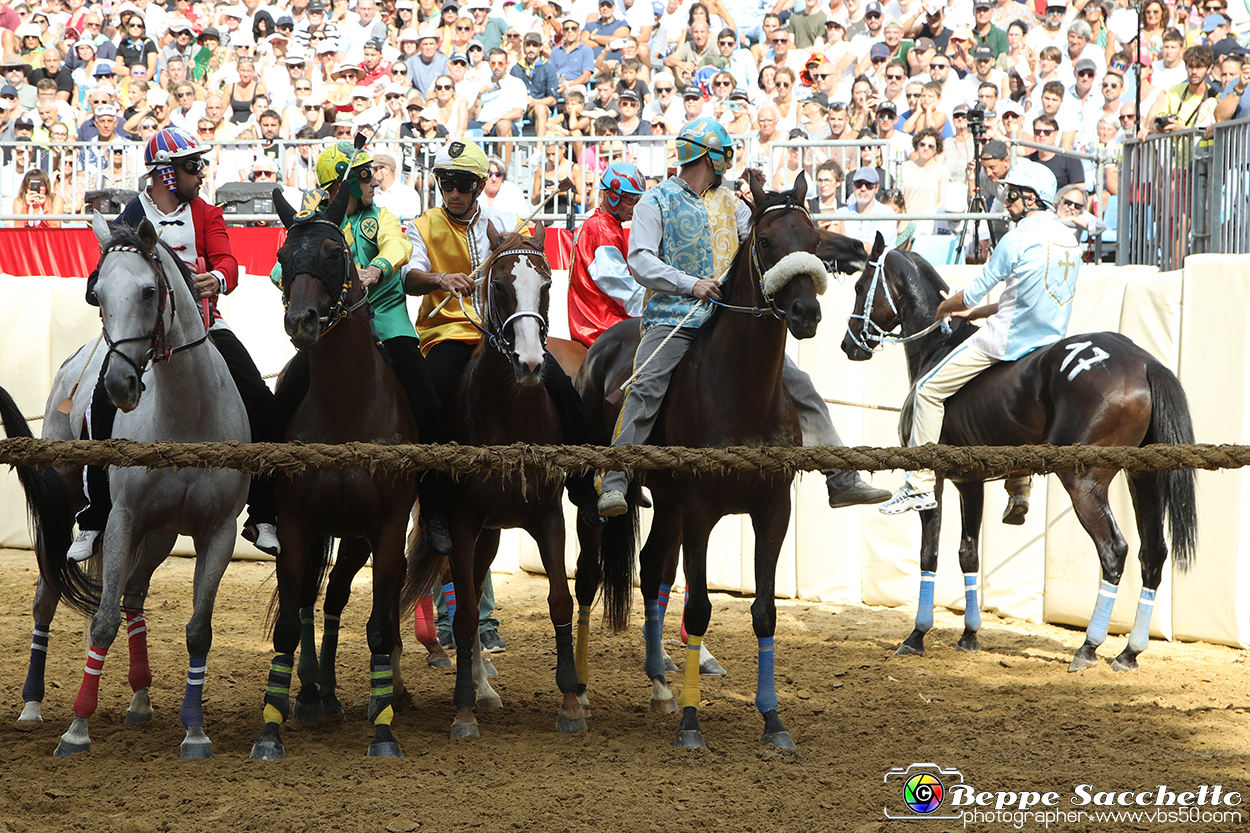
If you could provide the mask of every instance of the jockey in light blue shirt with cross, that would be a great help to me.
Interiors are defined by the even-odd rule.
[[[1031,161],[1018,161],[1006,178],[1006,208],[1017,226],[1004,236],[980,275],[963,290],[942,301],[936,312],[938,321],[949,315],[970,319],[988,318],[984,328],[956,347],[916,384],[910,447],[939,442],[944,418],[944,402],[980,373],[998,362],[1018,359],[1032,351],[1059,341],[1066,335],[1081,259],[1079,246],[1053,211],[1056,189],[1056,178],[1046,167]],[[902,488],[879,509],[886,515],[936,508],[935,477],[931,471],[910,471]],[[1011,498],[1004,521],[1021,524],[1028,504],[1029,478],[1008,478],[1007,488]],[[989,291],[1001,281],[1005,285],[997,303],[978,307]]]

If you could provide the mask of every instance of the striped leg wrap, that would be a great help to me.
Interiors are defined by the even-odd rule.
[[[132,690],[136,692],[151,687],[152,677],[148,653],[146,620],[143,610],[126,611],[129,658],[129,667],[128,680]]]
[[[1111,616],[1118,590],[1117,586],[1103,580],[1100,584],[1099,594],[1094,611],[1087,629],[1087,641],[1090,645],[1099,646],[1104,642],[1107,636]]]
[[[1139,653],[1145,650],[1148,645],[1150,620],[1153,612],[1156,595],[1156,591],[1147,588],[1143,588],[1140,596],[1133,627],[1128,640],[1128,648],[1135,653]]]
[[[701,636],[690,635],[688,639],[682,688],[680,696],[680,707],[684,709],[688,707],[698,708],[700,701],[700,654]]]
[[[264,718],[267,723],[283,723],[289,718],[290,708],[290,691],[294,661],[293,654],[276,655],[271,663],[264,701]]]
[[[932,627],[934,619],[934,587],[935,573],[930,571],[922,571],[918,607],[915,623],[916,629],[922,633],[927,633]]]
[[[340,629],[340,616],[325,614],[319,669],[319,681],[322,697],[335,691],[337,686],[336,667],[337,648]]]
[[[204,722],[203,709],[202,703],[206,669],[206,658],[194,658],[190,659],[183,705],[180,714],[180,719],[184,727],[202,726]]]
[[[376,724],[390,724],[393,717],[393,670],[389,656],[374,654],[371,658],[369,714],[370,719]]]
[[[588,656],[588,648],[591,612],[591,607],[579,605],[577,623],[577,628],[575,650],[575,666],[579,684],[583,686],[588,685],[589,679]]]
[[[44,680],[49,639],[49,626],[36,624],[33,629],[28,673],[22,689],[23,702],[42,702],[45,694]]]
[[[78,694],[74,702],[74,714],[78,717],[91,717],[97,709],[99,684],[104,662],[109,649],[93,647],[89,649],[82,683]]]
[[[650,679],[665,676],[665,665],[663,656],[662,639],[663,625],[665,609],[655,600],[645,600],[645,609],[644,632],[646,650],[645,671]]]
[[[978,631],[982,623],[978,597],[979,583],[979,576],[975,573],[964,573],[965,595],[965,624],[967,629],[974,632]]]
[[[299,612],[301,625],[299,650],[298,677],[302,686],[313,686],[317,684],[318,676],[318,666],[314,622],[314,610],[310,608],[301,608]]]
[[[447,609],[448,619],[452,624],[454,631],[454,620],[457,601],[454,583],[448,583],[443,586],[443,592],[444,602]]]
[[[757,691],[755,703],[757,708],[762,714],[778,710],[778,699],[775,686],[774,655],[774,637],[760,637],[758,641],[758,666]]]

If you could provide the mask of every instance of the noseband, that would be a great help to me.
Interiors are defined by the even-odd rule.
[[[343,259],[342,279],[338,286],[338,290],[326,315],[320,316],[319,323],[321,328],[320,336],[324,336],[343,319],[349,316],[368,302],[368,288],[363,286],[363,298],[348,307],[346,299],[352,283],[352,263],[350,250],[346,243],[346,238],[341,228],[326,220],[318,218],[299,223],[298,228],[310,228],[316,225],[321,225],[333,230],[343,244]],[[290,293],[294,274],[288,275],[284,268],[282,282],[282,301],[285,309],[289,307]]]
[[[858,320],[863,322],[858,331],[852,326],[847,328],[853,343],[865,352],[877,352],[888,343],[903,344],[922,338],[940,327],[946,335],[951,333],[948,319],[936,321],[919,331],[908,336],[893,335],[894,326],[888,330],[884,329],[872,319],[871,314],[876,293],[879,286],[897,321],[896,326],[901,325],[901,317],[884,275],[886,257],[891,250],[887,249],[874,261],[870,261],[868,265],[874,269],[860,314],[852,313],[849,317],[850,321]],[[875,339],[875,347],[868,344],[868,333]]]
[[[543,264],[547,263],[545,253],[535,248],[521,247],[501,251],[492,255],[489,262],[483,270],[486,277],[475,291],[474,306],[483,313],[483,321],[480,325],[471,315],[465,315],[487,342],[506,356],[510,356],[515,350],[515,337],[509,337],[510,328],[518,321],[527,318],[532,318],[538,321],[541,345],[545,351],[548,332],[548,324],[544,316],[538,311],[526,310],[518,311],[503,319],[497,307],[493,285],[490,275],[499,259],[506,257],[539,258]],[[549,269],[537,271],[550,277]]]
[[[115,252],[129,252],[141,255],[158,275],[158,298],[157,321],[154,331],[142,335],[115,339],[110,335],[106,326],[102,326],[103,336],[108,348],[101,372],[108,366],[108,359],[115,354],[132,367],[140,379],[151,364],[170,360],[174,354],[193,348],[204,342],[208,336],[207,325],[204,335],[188,343],[171,348],[166,346],[165,310],[168,305],[171,329],[176,317],[176,297],[172,292],[166,270],[156,251],[150,251],[133,245],[117,244],[102,251],[100,260],[101,266],[107,256]],[[120,345],[149,340],[150,346],[139,363],[117,349]],[[146,388],[140,381],[140,390]]]

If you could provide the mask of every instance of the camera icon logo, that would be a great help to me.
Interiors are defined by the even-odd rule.
[[[884,784],[897,790],[896,794],[901,801],[892,813],[890,804],[883,808],[885,818],[892,820],[954,820],[962,818],[962,812],[942,814],[942,810],[949,786],[963,783],[962,771],[954,768],[944,768],[932,763],[914,763],[905,768],[895,767],[885,774]]]

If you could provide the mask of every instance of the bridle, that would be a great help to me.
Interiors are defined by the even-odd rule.
[[[143,375],[151,364],[170,360],[173,355],[197,346],[205,341],[209,335],[207,326],[203,335],[187,343],[171,348],[166,345],[167,329],[165,323],[165,309],[169,309],[169,325],[171,329],[176,318],[176,298],[171,289],[165,268],[156,251],[149,251],[141,247],[125,244],[115,244],[102,251],[100,260],[101,266],[106,257],[115,252],[129,252],[139,254],[148,262],[159,277],[157,319],[154,331],[143,335],[114,339],[109,333],[106,325],[102,327],[104,340],[109,347],[101,367],[101,375],[108,366],[108,359],[114,355],[118,356],[133,368],[140,380],[140,390],[146,389],[141,380]],[[138,363],[117,348],[121,345],[141,341],[151,342],[149,348]]]
[[[338,290],[326,314],[319,318],[320,328],[320,336],[324,336],[338,323],[368,303],[368,288],[363,286],[363,294],[361,299],[348,307],[346,299],[352,283],[352,259],[342,228],[329,221],[318,217],[301,222],[292,228],[310,228],[317,225],[321,225],[333,230],[335,234],[342,242],[343,247],[342,262],[342,279],[338,286]],[[285,310],[289,305],[290,295],[294,274],[288,274],[288,270],[284,269],[282,280],[282,300]]]
[[[867,352],[878,352],[886,343],[903,344],[922,338],[940,327],[947,334],[951,333],[948,319],[944,318],[911,335],[901,336],[893,334],[894,327],[901,325],[901,315],[884,277],[885,259],[891,250],[887,249],[874,261],[869,261],[869,266],[874,269],[860,314],[852,313],[849,317],[850,321],[860,320],[864,323],[857,329],[853,326],[848,327],[848,332],[854,345]],[[883,328],[872,319],[871,314],[878,286],[896,319],[896,324],[888,330]],[[869,346],[866,334],[870,334],[875,341],[875,346]]]
[[[810,220],[810,213],[804,205],[788,197],[784,202],[765,208],[758,219],[753,223],[750,239],[750,267],[755,276],[755,280],[766,305],[762,307],[747,307],[727,304],[715,299],[709,299],[709,303],[717,307],[730,311],[750,314],[758,318],[770,317],[780,320],[786,320],[786,314],[775,305],[776,295],[785,284],[780,284],[771,294],[767,289],[770,277],[780,264],[776,264],[769,270],[763,269],[758,250],[758,229],[762,218],[773,211],[784,210],[799,210]]]
[[[533,247],[525,246],[499,251],[492,254],[482,270],[485,278],[474,291],[474,307],[482,312],[483,318],[481,324],[466,312],[466,317],[490,345],[508,357],[515,352],[515,335],[509,337],[509,332],[515,333],[513,326],[517,321],[527,318],[534,318],[538,323],[541,344],[545,352],[548,332],[548,322],[540,312],[531,310],[517,311],[503,319],[495,301],[494,284],[489,274],[501,257],[515,257],[538,258],[546,268],[538,270],[550,279],[550,272],[545,253]]]

